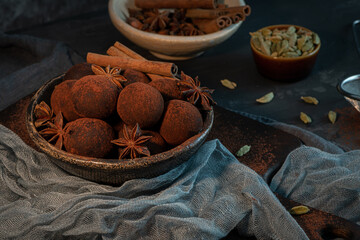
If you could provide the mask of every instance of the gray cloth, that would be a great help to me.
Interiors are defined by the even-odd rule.
[[[285,162],[273,178],[270,186],[272,190],[287,198],[291,199],[317,209],[334,214],[354,222],[360,225],[360,150],[355,150],[341,154],[331,154],[312,147],[303,146],[290,153]]]
[[[115,187],[98,184],[70,175],[55,166],[45,154],[36,152],[22,142],[20,138],[0,124],[0,205],[0,237],[20,239],[59,239],[63,238],[86,239],[125,239],[218,239],[225,236],[236,226],[242,234],[254,235],[259,239],[307,239],[306,235],[287,211],[283,207],[260,176],[242,164],[217,140],[206,142],[193,157],[185,163],[165,174],[151,179],[137,179],[128,181],[120,187]]]
[[[81,57],[75,53],[62,43],[33,37],[25,35],[12,35],[0,33],[0,111],[24,97],[40,88],[44,83],[52,78],[64,73],[67,70],[75,63],[83,61]]]

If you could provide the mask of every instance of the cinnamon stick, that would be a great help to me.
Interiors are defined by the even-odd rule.
[[[219,11],[219,9],[201,9],[195,8],[197,9],[188,9],[186,12],[185,17],[192,18],[200,18],[213,19],[225,14],[227,13],[223,11]]]
[[[242,14],[244,13],[230,13],[226,15],[229,17],[230,17],[233,23],[237,23],[241,21],[244,21],[245,19],[245,15]]]
[[[227,13],[232,13],[239,12],[243,14],[245,16],[249,16],[251,13],[251,7],[248,5],[243,5],[245,6],[230,7],[226,8]]]
[[[219,17],[215,19],[209,19],[193,18],[192,20],[194,24],[195,25],[202,31],[208,34],[211,33],[218,31],[226,27],[226,18],[220,17]]]
[[[146,60],[147,59],[130,49],[124,45],[117,41],[117,42],[114,43],[114,46],[112,46],[107,50],[107,54],[111,56],[117,56],[130,58]],[[177,79],[177,78],[172,76],[172,77],[163,76],[155,74],[147,73],[148,77],[153,81],[157,79],[166,78],[172,79]]]
[[[152,61],[141,59],[123,58],[125,57],[111,56],[98,54],[89,52],[87,55],[87,62],[93,64],[99,65],[100,66],[105,67],[109,65],[112,67],[119,67],[123,69],[132,69],[140,71],[146,73],[150,73],[162,75],[170,77],[174,77],[177,73],[178,69],[176,65],[172,63],[156,61]]]
[[[114,46],[113,46],[109,47],[109,48],[106,53],[111,56],[115,56],[127,58],[132,58],[126,54],[125,53]]]
[[[187,9],[192,8],[199,8],[212,9],[216,8],[217,2],[217,0],[150,0],[135,0],[135,6],[139,8],[145,9],[156,8],[183,8]]]
[[[226,27],[230,26],[233,22],[232,23],[232,18],[229,17],[231,16],[221,16],[220,19],[223,19],[225,22],[225,27]]]
[[[114,43],[114,47],[115,47],[124,53],[131,58],[136,59],[140,59],[144,60],[145,58],[139,54],[130,49],[124,45],[117,41]]]

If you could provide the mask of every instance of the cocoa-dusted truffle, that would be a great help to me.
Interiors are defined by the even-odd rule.
[[[174,80],[166,78],[162,78],[151,81],[149,84],[150,85],[157,89],[162,95],[165,101],[167,101],[173,99],[182,99],[182,94],[180,89],[175,79]]]
[[[167,143],[171,145],[178,145],[196,134],[201,130],[203,126],[203,122],[201,114],[195,106],[188,102],[181,100],[170,100],[165,107],[163,119],[160,128],[160,133]]]
[[[108,117],[115,111],[116,107],[116,103],[119,92],[119,88],[104,75],[90,75],[82,78],[76,81],[71,89],[71,97],[74,104],[75,110],[81,115],[85,117],[102,119]]]
[[[102,158],[109,154],[113,148],[113,144],[110,142],[115,138],[115,134],[111,126],[104,121],[99,119],[87,118],[81,118],[67,124],[66,130],[64,138],[64,144],[65,148],[68,152],[82,156],[93,157],[98,158]]]
[[[56,85],[54,90],[52,93],[50,101],[51,105],[51,107],[56,115],[61,111],[63,115],[64,118],[68,121],[72,121],[77,119],[81,117],[76,111],[74,107],[74,105],[71,99],[71,89],[76,80],[67,80],[57,85]]]
[[[155,125],[160,119],[162,115],[164,107],[164,102],[161,93],[156,89],[149,85],[144,83],[136,82],[125,87],[120,93],[118,98],[117,107],[117,111],[121,119],[128,125],[134,126],[137,122],[141,128],[148,128]]]
[[[123,73],[123,75],[126,79],[127,81],[122,84],[125,86],[129,85],[135,82],[139,82],[148,83],[150,82],[149,78],[142,72],[132,69],[126,69]]]
[[[85,76],[90,75],[94,75],[94,74],[91,68],[91,64],[87,63],[88,62],[84,62],[82,63],[76,64],[70,68],[68,70],[65,74],[63,78],[65,80],[77,80]]]
[[[148,148],[150,151],[151,155],[152,155],[163,152],[167,150],[167,144],[163,138],[158,132],[147,130],[142,130],[142,135],[148,136],[152,136],[145,144]]]

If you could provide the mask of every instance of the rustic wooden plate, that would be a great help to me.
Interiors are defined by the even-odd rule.
[[[40,88],[31,99],[26,114],[26,124],[29,135],[39,149],[49,155],[54,163],[68,172],[74,175],[96,182],[114,185],[120,185],[128,180],[138,178],[149,178],[163,174],[175,167],[188,160],[194,154],[204,141],[208,135],[213,124],[214,115],[213,110],[207,112],[204,118],[204,125],[203,130],[180,145],[167,151],[148,157],[132,159],[106,159],[92,158],[75,155],[59,149],[49,143],[39,134],[34,125],[34,110],[36,105],[42,101],[49,103],[52,92],[56,85],[63,81],[63,76],[59,76],[49,81]]]

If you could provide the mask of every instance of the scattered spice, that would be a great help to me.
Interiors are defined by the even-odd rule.
[[[197,77],[195,77],[195,80],[183,72],[181,72],[181,80],[177,83],[181,90],[183,95],[191,104],[195,105],[199,105],[205,110],[211,110],[211,106],[215,105],[217,103],[212,99],[211,94],[212,94],[214,90],[206,87],[202,87],[200,86],[201,84]]]
[[[64,129],[64,125],[63,118],[61,111],[56,116],[54,120],[54,122],[48,121],[45,123],[46,127],[40,131],[39,132],[40,135],[47,139],[48,142],[51,143],[55,141],[55,145],[58,149],[62,149],[63,145],[64,138],[66,126]]]
[[[37,128],[44,125],[49,121],[52,121],[53,119],[53,112],[51,108],[43,101],[41,102],[35,106],[34,113],[36,119],[34,123],[35,127]]]
[[[307,213],[311,210],[306,206],[301,205],[297,206],[296,206],[292,208],[289,210],[290,214],[295,215],[302,215]]]
[[[306,113],[302,112],[300,114],[300,119],[306,124],[313,122],[312,121],[312,120]]]
[[[93,64],[92,64],[91,68],[95,75],[104,75],[120,89],[122,89],[123,88],[122,83],[126,82],[127,80],[125,77],[120,74],[121,70],[121,68],[117,67],[111,68],[109,64],[105,69],[97,65]]]
[[[244,155],[250,151],[251,147],[252,146],[246,145],[245,145],[239,149],[236,153],[235,155],[238,157],[240,157]]]
[[[301,99],[305,102],[311,104],[317,105],[319,102],[315,97],[307,96],[303,97],[305,96],[301,96]]]
[[[224,80],[220,80],[222,85],[230,89],[234,89],[238,86],[237,85],[236,83],[231,81],[227,79],[222,79]]]
[[[128,156],[132,159],[136,158],[142,155],[149,156],[150,156],[150,152],[148,148],[144,144],[153,136],[142,136],[141,131],[141,130],[138,123],[131,129],[127,127],[129,126],[125,125],[124,124],[123,129],[122,136],[116,140],[112,140],[111,143],[121,147],[120,151],[119,152],[119,159],[123,159]]]
[[[263,103],[268,103],[272,101],[274,97],[274,93],[272,92],[269,93],[260,98],[256,99],[256,102]]]
[[[333,111],[329,111],[328,113],[328,117],[331,123],[334,124],[336,121],[337,117],[337,113]]]

